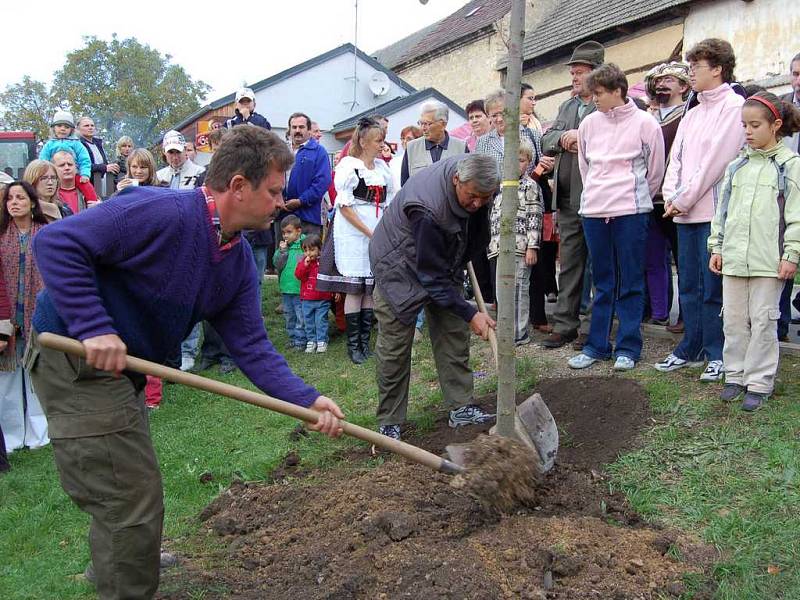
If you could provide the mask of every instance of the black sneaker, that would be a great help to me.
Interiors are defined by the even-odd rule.
[[[726,383],[723,388],[720,394],[721,400],[728,402],[732,402],[737,400],[742,394],[746,392],[746,388],[740,384],[732,383]]]
[[[401,433],[399,425],[384,425],[379,427],[379,433],[386,436],[396,440],[401,440]]]
[[[226,361],[226,362],[221,363],[219,370],[220,374],[224,375],[232,373],[236,370],[236,366],[234,363]]]
[[[768,394],[764,394],[755,392],[747,391],[745,394],[743,401],[741,405],[741,410],[748,412],[752,412],[761,408],[768,399]]]
[[[496,415],[487,413],[478,406],[474,405],[469,405],[450,411],[449,416],[449,427],[454,428],[466,425],[483,424],[492,421]]]

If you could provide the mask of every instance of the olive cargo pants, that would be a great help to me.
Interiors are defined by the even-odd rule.
[[[78,507],[91,516],[89,540],[98,596],[103,600],[150,599],[156,594],[159,581],[160,546],[164,511],[161,476],[150,436],[143,386],[135,386],[132,380],[124,375],[116,378],[111,373],[95,370],[81,359],[39,346],[34,332],[24,361],[48,419],[56,464],[63,489]]]
[[[415,328],[414,324],[406,325],[398,320],[376,287],[373,292],[374,313],[378,321],[378,335],[375,350],[379,396],[377,419],[379,425],[401,425],[406,418],[411,367],[411,356]],[[470,330],[468,324],[454,313],[430,303],[425,306],[426,315],[439,382],[446,407],[451,410],[473,403],[473,376],[469,364]]]

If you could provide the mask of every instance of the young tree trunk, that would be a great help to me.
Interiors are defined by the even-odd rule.
[[[514,437],[514,419],[516,414],[515,393],[515,240],[514,223],[518,205],[519,169],[518,157],[519,141],[519,99],[522,65],[522,46],[524,34],[525,0],[513,0],[510,21],[510,30],[506,85],[504,152],[499,254],[497,261],[497,279],[496,283],[498,314],[497,323],[498,351],[497,434],[506,437]]]

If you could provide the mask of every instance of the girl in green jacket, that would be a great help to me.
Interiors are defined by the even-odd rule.
[[[779,299],[786,280],[793,280],[800,257],[800,157],[781,142],[782,138],[800,130],[800,110],[768,92],[759,92],[748,99],[742,109],[742,123],[746,133],[747,147],[726,169],[708,242],[711,257],[709,267],[712,272],[723,275],[723,311],[725,384],[720,397],[726,401],[734,401],[744,395],[741,408],[748,412],[760,408],[772,392],[779,359],[777,321],[780,315]]]

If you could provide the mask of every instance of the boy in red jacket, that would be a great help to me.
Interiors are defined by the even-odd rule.
[[[319,267],[319,258],[322,245],[320,235],[310,234],[303,239],[301,246],[304,252],[304,258],[298,261],[295,270],[295,277],[301,282],[300,296],[307,341],[305,353],[323,353],[327,351],[328,341],[328,313],[330,309],[331,293],[317,291],[316,286]]]

